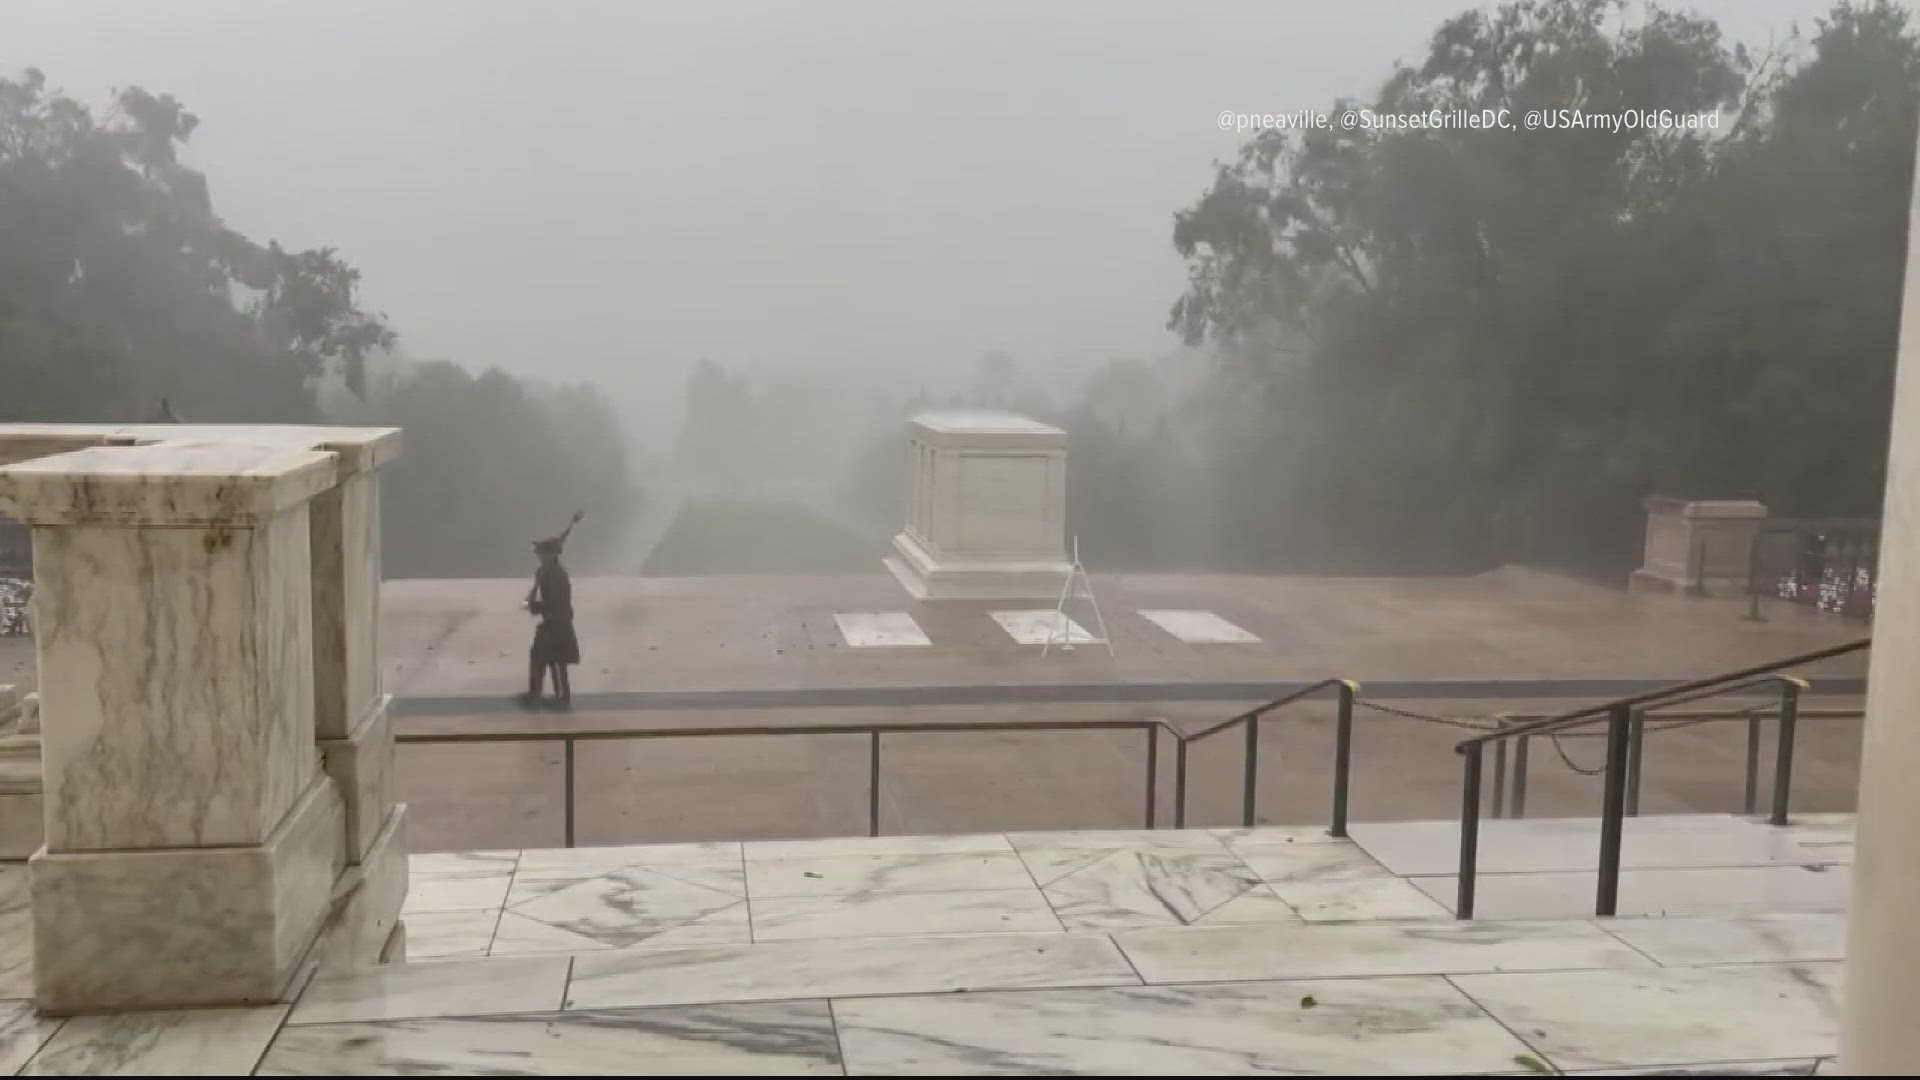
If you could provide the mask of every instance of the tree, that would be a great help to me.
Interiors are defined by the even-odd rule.
[[[1645,494],[1757,495],[1784,506],[1856,506],[1878,489],[1899,269],[1914,126],[1916,51],[1903,14],[1887,2],[1841,3],[1821,26],[1811,57],[1789,72],[1782,58],[1726,46],[1713,22],[1653,7],[1631,10],[1617,0],[1523,0],[1446,21],[1420,64],[1396,69],[1369,108],[1382,114],[1430,110],[1657,109],[1719,115],[1717,130],[1335,130],[1259,134],[1175,223],[1174,242],[1190,269],[1168,325],[1190,342],[1214,344],[1225,377],[1258,389],[1261,408],[1242,435],[1218,442],[1267,465],[1280,498],[1246,500],[1231,530],[1330,555],[1336,548],[1405,564],[1416,552],[1465,565],[1517,558],[1620,557],[1631,551]]]
[[[0,386],[0,417],[19,420],[129,420],[145,414],[164,396],[198,419],[295,420],[312,418],[314,381],[331,368],[357,390],[365,356],[394,338],[382,317],[361,312],[355,298],[358,274],[330,249],[288,252],[273,242],[263,246],[226,227],[213,211],[205,176],[178,160],[198,121],[177,99],[132,88],[119,92],[105,117],[47,88],[39,71],[0,80]]]

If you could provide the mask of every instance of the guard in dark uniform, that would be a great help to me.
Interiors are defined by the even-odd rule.
[[[541,620],[536,628],[530,653],[528,690],[520,699],[526,708],[539,708],[545,675],[551,671],[555,693],[554,706],[563,709],[570,707],[570,680],[567,668],[580,662],[580,653],[573,620],[570,578],[560,559],[565,541],[584,515],[580,511],[559,536],[536,541],[533,547],[540,563],[526,602],[527,609]]]

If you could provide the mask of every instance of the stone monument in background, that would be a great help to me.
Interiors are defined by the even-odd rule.
[[[1011,599],[1056,600],[1071,569],[1064,545],[1065,431],[1009,412],[925,412],[909,422],[910,497],[905,527],[893,540],[895,555],[885,560],[889,568],[916,599]]]

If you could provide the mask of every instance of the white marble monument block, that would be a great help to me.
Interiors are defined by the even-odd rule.
[[[342,807],[331,779],[319,775],[265,843],[247,846],[36,854],[30,862],[36,1002],[43,1013],[268,1003],[280,999],[308,956],[331,902],[335,880],[342,866]]]
[[[392,806],[390,792],[395,752],[388,705],[391,698],[383,698],[364,716],[361,724],[345,739],[319,739],[325,772],[336,782],[345,804],[347,862],[359,864],[374,843]]]
[[[379,702],[381,691],[378,646],[379,593],[382,576],[380,554],[380,498],[376,470],[399,452],[398,429],[353,429],[322,442],[319,447],[337,454],[339,484],[314,498],[310,513],[313,566],[316,732],[320,739],[345,738]]]
[[[1064,544],[1065,431],[1009,412],[943,412],[922,414],[910,422],[911,495],[906,526],[894,541],[895,555],[885,562],[915,598],[1055,599],[1070,570]]]
[[[337,899],[320,948],[321,969],[331,971],[358,969],[386,962],[400,922],[400,914],[408,892],[410,859],[405,830],[406,806],[398,803],[388,811],[357,868],[350,869],[342,879],[348,891]]]
[[[334,456],[323,452],[216,445],[91,448],[0,468],[0,505],[34,528],[36,588],[34,602],[49,850],[54,852],[261,844],[318,774],[320,754],[315,744],[308,500],[334,481]]]
[[[1655,496],[1646,502],[1647,518],[1642,567],[1633,572],[1628,586],[1634,592],[1696,592],[1710,594],[1741,594],[1747,591],[1752,564],[1752,545],[1769,512],[1763,504],[1750,500],[1687,500]]]

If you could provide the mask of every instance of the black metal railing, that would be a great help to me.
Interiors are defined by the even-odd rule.
[[[1188,778],[1188,745],[1244,724],[1246,761],[1243,766],[1242,821],[1247,828],[1256,824],[1255,803],[1258,786],[1259,725],[1271,712],[1326,689],[1337,689],[1336,760],[1329,834],[1344,838],[1347,828],[1353,699],[1359,685],[1350,680],[1328,679],[1195,732],[1184,732],[1162,719],[956,722],[914,722],[796,725],[745,725],[638,729],[624,728],[416,733],[397,734],[394,742],[405,745],[558,742],[563,746],[563,815],[565,847],[576,847],[575,759],[577,742],[616,739],[698,738],[732,736],[867,735],[869,739],[868,800],[868,835],[879,836],[883,734],[1037,731],[1133,730],[1145,732],[1144,826],[1156,828],[1159,785],[1159,745],[1162,732],[1174,739],[1176,750],[1174,814],[1176,828],[1186,826]]]
[[[1748,690],[1763,684],[1777,684],[1780,693],[1772,823],[1785,824],[1790,791],[1798,700],[1804,680],[1779,675],[1782,670],[1864,650],[1871,645],[1870,638],[1858,640],[1699,680],[1694,680],[1463,739],[1454,749],[1463,756],[1461,827],[1455,914],[1459,919],[1471,919],[1474,911],[1485,748],[1512,740],[1557,734],[1605,719],[1607,724],[1599,859],[1595,907],[1595,916],[1610,917],[1617,912],[1620,849],[1627,803],[1627,787],[1634,714],[1656,705],[1694,701],[1717,694]]]
[[[1657,711],[1635,710],[1634,727],[1630,729],[1626,816],[1639,816],[1643,741],[1647,734],[1705,723],[1744,721],[1746,745],[1741,812],[1747,815],[1757,814],[1763,722],[1778,716],[1778,705],[1763,705],[1737,709]],[[1495,744],[1490,808],[1486,816],[1496,820],[1525,818],[1530,771],[1530,736],[1521,735],[1513,739],[1513,752],[1509,760],[1504,742]],[[1865,716],[1861,709],[1795,709],[1796,721],[1859,720]],[[1502,714],[1495,719],[1510,726],[1549,718],[1546,714]],[[1604,738],[1605,732],[1573,731],[1560,733],[1560,739]]]
[[[1792,519],[1768,522],[1752,536],[1748,561],[1748,608],[1746,619],[1761,620],[1761,598],[1779,599],[1854,618],[1871,619],[1876,595],[1880,521],[1872,518]]]
[[[1350,679],[1326,679],[1197,731],[1176,734],[1176,762],[1175,828],[1184,828],[1186,817],[1186,785],[1188,746],[1240,725],[1244,725],[1242,827],[1252,828],[1256,823],[1256,803],[1260,722],[1273,712],[1328,689],[1337,690],[1337,707],[1332,805],[1329,834],[1339,838],[1347,835],[1353,704],[1360,684]]]

